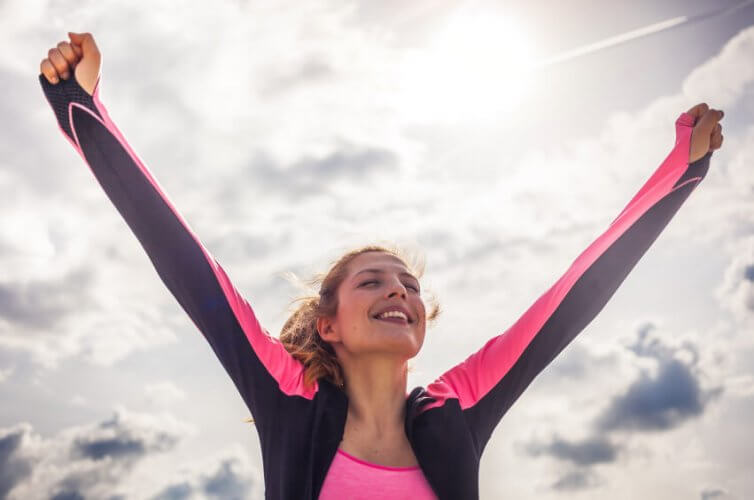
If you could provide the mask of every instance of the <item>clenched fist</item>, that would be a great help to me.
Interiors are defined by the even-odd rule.
[[[58,42],[57,47],[49,49],[47,58],[43,59],[40,65],[40,71],[50,83],[57,84],[61,78],[67,80],[72,75],[81,87],[91,96],[94,92],[94,88],[100,73],[101,63],[101,55],[92,35],[88,33],[75,33],[69,32],[70,43],[66,41]]]
[[[719,122],[725,114],[720,110],[710,109],[706,103],[699,103],[686,112],[694,117],[694,127],[692,133],[690,150],[689,163],[692,163],[706,155],[710,151],[715,150],[720,148],[723,141],[722,128]]]

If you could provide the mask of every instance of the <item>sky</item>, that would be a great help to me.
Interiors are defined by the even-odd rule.
[[[677,116],[701,101],[723,111],[724,146],[713,154],[708,173],[600,313],[533,382],[497,426],[480,462],[480,498],[553,499],[745,499],[754,496],[754,191],[754,4],[717,17],[704,14],[739,4],[733,0],[474,2],[441,0],[208,2],[3,0],[0,4],[0,112],[0,498],[215,499],[264,497],[261,453],[255,428],[242,421],[251,415],[203,337],[160,281],[143,249],[57,126],[37,80],[41,60],[71,31],[93,33],[103,57],[100,98],[116,124],[189,224],[251,304],[264,327],[276,336],[290,312],[287,304],[302,293],[284,274],[310,278],[350,248],[369,243],[394,243],[419,252],[427,262],[422,284],[444,309],[412,363],[408,388],[427,384],[507,329],[610,224],[673,148]],[[682,16],[689,21],[531,71],[532,63]]]

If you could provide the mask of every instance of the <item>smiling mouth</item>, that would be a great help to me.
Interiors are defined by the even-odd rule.
[[[392,323],[400,325],[408,326],[411,322],[403,319],[401,318],[393,317],[389,317],[387,318],[382,318],[384,319],[376,318],[372,318],[378,321],[379,321]]]

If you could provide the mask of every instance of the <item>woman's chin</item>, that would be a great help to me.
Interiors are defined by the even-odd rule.
[[[402,329],[396,327],[391,329],[381,329],[375,333],[375,337],[380,338],[380,346],[386,348],[394,352],[399,352],[411,358],[418,354],[423,342],[423,336],[416,331],[408,328]]]

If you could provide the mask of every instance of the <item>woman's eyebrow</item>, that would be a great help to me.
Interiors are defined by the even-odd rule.
[[[368,269],[364,269],[356,273],[356,275],[367,272],[371,272],[380,274],[384,274],[384,272],[382,269],[370,268]],[[416,277],[409,273],[405,272],[401,272],[400,274],[401,276],[405,276],[418,280]]]

